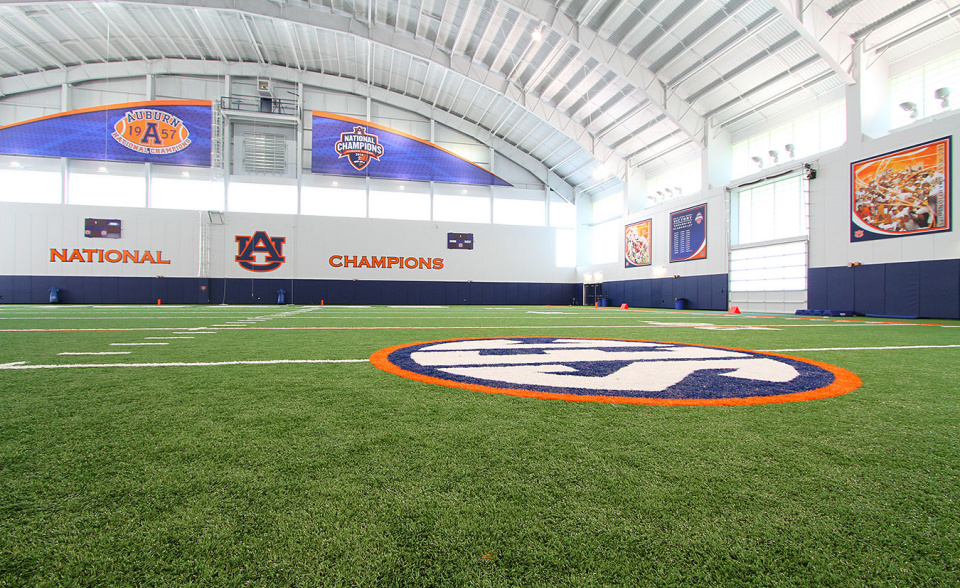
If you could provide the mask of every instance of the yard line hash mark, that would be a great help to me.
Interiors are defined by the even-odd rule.
[[[117,367],[121,368],[144,367],[200,367],[246,365],[302,364],[327,364],[350,363],[369,363],[369,359],[342,359],[320,360],[280,360],[231,361],[215,362],[175,362],[153,363],[125,363],[103,364],[57,364],[35,365],[23,365],[27,362],[16,362],[4,364],[0,364],[0,370],[7,369],[60,369],[83,368],[108,368]]]

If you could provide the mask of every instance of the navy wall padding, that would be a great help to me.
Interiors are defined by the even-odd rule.
[[[808,309],[826,309],[853,310],[859,315],[902,316],[942,319],[960,319],[960,259],[863,265],[850,267],[811,268],[808,273]]]
[[[608,299],[609,306],[619,306],[625,302],[631,307],[648,308],[664,308],[675,309],[675,298],[683,298],[687,299],[686,308],[705,310],[727,310],[727,273],[702,276],[688,276],[677,278],[660,278],[607,282],[602,283],[602,292]]]
[[[49,304],[49,287],[59,287],[61,304],[155,304],[158,298],[165,304],[194,304],[208,302],[214,304],[277,304],[279,288],[285,290],[285,303],[307,305],[317,304],[368,305],[394,304],[401,305],[507,304],[526,305],[568,305],[583,302],[580,283],[505,283],[362,281],[344,280],[302,280],[263,278],[179,278],[44,276],[0,276],[0,304]],[[204,292],[200,288],[203,284],[209,288]]]
[[[947,260],[943,261],[930,261],[920,264],[920,300],[919,315],[924,317],[943,318],[960,318],[960,264],[960,260]]]
[[[811,306],[811,308],[834,309],[854,309],[856,305],[854,273],[858,268],[842,266],[829,269],[827,273],[828,283],[828,290],[825,302],[823,306]]]
[[[862,314],[886,314],[885,297],[885,265],[863,265],[854,268],[855,310]]]
[[[920,300],[920,265],[916,263],[897,263],[885,265],[885,313],[891,315],[919,316]]]

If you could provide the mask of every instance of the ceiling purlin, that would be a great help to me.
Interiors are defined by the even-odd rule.
[[[0,43],[11,53],[15,55],[28,65],[32,71],[43,72],[47,67],[38,62],[20,51],[0,35]],[[10,64],[10,69],[20,75],[27,73],[23,65],[19,66]],[[0,51],[0,55],[4,54]]]
[[[616,49],[621,50],[624,44],[629,37],[644,24],[649,16],[664,0],[648,0],[651,6],[644,8],[643,6],[637,7],[638,18],[633,25],[628,25],[629,21],[624,21],[618,29],[614,31],[610,38],[620,39],[616,44]]]
[[[160,58],[166,55],[158,43],[154,40],[153,36],[147,34],[145,30],[137,18],[131,17],[128,22],[138,35],[141,41],[148,41],[153,48],[157,57]],[[153,11],[149,8],[139,10],[146,13],[152,18],[153,16]],[[176,44],[167,36],[169,44],[176,47]],[[180,51],[181,57],[186,57],[181,53]],[[166,35],[166,31],[162,32]]]
[[[695,10],[704,0],[688,0],[681,4],[666,17],[662,22],[658,23],[659,32],[649,36],[639,45],[627,53],[634,59],[641,60],[647,52],[670,34],[688,18],[694,14]]]
[[[915,0],[901,7],[854,32],[850,35],[854,40],[858,40],[862,39],[874,31],[890,23],[925,4],[929,3],[932,0]]]
[[[32,18],[18,11],[10,10],[10,14],[17,14],[17,20],[19,25],[30,30],[31,33],[38,35],[46,40],[47,44],[54,47],[59,47],[61,51],[67,54],[70,59],[73,63],[84,63],[84,59],[60,40],[56,39],[53,35],[33,21]]]
[[[221,61],[228,61],[221,44],[212,33],[204,16],[198,9],[194,8],[193,11],[194,15],[198,22],[206,37],[214,47]]]
[[[731,118],[719,123],[718,128],[724,128],[733,124],[752,114],[761,113],[763,109],[789,96],[805,90],[810,87],[833,77],[833,72],[829,70],[806,81],[799,85],[795,85],[790,89],[759,104],[755,105],[747,110],[738,114]]]
[[[728,86],[731,79],[737,76],[800,39],[800,34],[795,31],[789,33],[771,45],[767,46],[759,52],[751,56],[738,65],[721,74],[714,80],[688,96],[687,100],[694,102],[706,94],[722,86],[724,87]]]
[[[241,22],[248,37],[257,54],[259,63],[264,64],[270,64],[264,53],[263,49],[255,36],[249,21],[248,13],[241,13]]]
[[[639,88],[648,88],[657,77],[636,61],[621,52],[616,46],[587,28],[580,26],[545,0],[527,0],[523,5],[523,10],[549,24],[560,33],[565,41],[600,62],[603,66],[612,70],[620,77]],[[649,99],[670,118],[672,124],[682,129],[687,136],[702,147],[702,142],[699,135],[706,126],[697,112],[691,109],[689,104],[677,96],[659,92],[650,93],[644,92],[645,98]],[[511,3],[517,3],[521,0],[502,0]]]
[[[6,31],[8,35],[23,44],[24,49],[28,49],[36,53],[49,62],[61,69],[67,69],[67,66],[48,51],[45,50],[36,43],[32,42],[15,29],[9,26],[4,20],[0,19],[0,29]],[[25,57],[27,61],[36,63],[36,61],[27,57],[23,51],[17,50],[12,45],[8,44],[8,46],[21,56]],[[40,71],[43,67],[38,65],[36,70]]]
[[[89,57],[83,59],[81,62],[85,62],[95,60],[105,62],[106,60],[102,55],[79,34],[75,34],[76,32],[72,26],[67,24],[58,14],[59,10],[48,10],[47,17],[58,24],[61,28],[64,35],[71,35],[75,38],[69,39],[82,46],[88,51]],[[162,55],[158,51],[157,56]]]
[[[735,0],[721,8],[704,22],[714,19],[713,24],[703,30],[694,30],[691,34],[679,41],[658,60],[650,65],[651,71],[657,74],[683,56],[685,50],[690,50],[696,43],[712,34],[720,27],[727,23],[749,4],[750,0]]]
[[[171,47],[179,54],[181,58],[185,59],[187,58],[179,43],[177,43],[165,26],[162,25],[158,20],[154,9],[149,8],[144,12],[151,20],[153,24],[153,30],[161,33]],[[76,10],[71,2],[70,6]]]
[[[670,89],[674,89],[696,74],[748,40],[754,35],[774,23],[778,14],[776,9],[770,9],[752,22],[743,27],[723,43],[707,53],[698,61],[673,78],[666,81],[666,86]]]
[[[144,61],[149,59],[141,49],[138,43],[133,42],[125,33],[122,26],[115,26],[111,17],[101,5],[100,3],[94,3],[93,5],[102,16],[107,23],[108,29],[116,31],[127,45],[135,51]]]
[[[735,97],[723,104],[710,110],[705,116],[711,117],[723,111],[739,104],[748,105],[746,100],[758,92],[790,76],[811,65],[820,61],[819,56],[811,56],[797,64],[769,78],[745,91],[740,93]],[[784,97],[790,94],[785,93],[780,96]]]

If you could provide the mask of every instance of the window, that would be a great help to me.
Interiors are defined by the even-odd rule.
[[[431,213],[429,188],[427,184],[416,182],[399,182],[383,180],[373,180],[371,184],[371,188],[369,196],[369,218],[405,220],[430,220]]]
[[[623,231],[623,225],[619,218],[597,225],[593,226],[593,240],[592,263],[596,264],[613,263],[617,262],[620,249],[620,238]]]
[[[623,197],[622,192],[616,192],[606,196],[594,198],[592,207],[594,223],[601,223],[608,220],[622,216],[623,212]]]
[[[896,76],[891,79],[891,127],[896,128],[910,124],[915,120],[936,115],[952,108],[949,98],[951,91],[960,91],[960,53],[955,53],[931,62],[923,66]]]
[[[61,175],[59,171],[50,171],[34,170],[17,160],[13,160],[17,165],[12,168],[0,168],[0,184],[3,188],[0,192],[0,200],[10,202],[38,203],[57,204],[61,202]]]
[[[304,184],[301,189],[301,214],[319,216],[352,217],[364,218],[367,214],[366,180],[362,178],[319,176],[304,176]],[[307,185],[311,181],[316,185]]]
[[[297,214],[297,187],[293,185],[247,183],[231,181],[228,188],[228,210],[236,212],[268,213],[281,214]]]
[[[188,168],[169,166],[153,166],[151,182],[150,207],[164,209],[197,210],[224,210],[224,183],[212,181],[213,174],[210,168]]]
[[[672,168],[663,173],[659,174],[648,179],[646,187],[647,193],[647,203],[652,204],[659,203],[670,199],[679,197],[685,194],[690,195],[699,192],[702,187],[701,163],[699,158]]]
[[[71,161],[69,165],[68,180],[68,204],[127,207],[144,207],[146,203],[146,183],[143,164],[126,164],[111,162],[83,161]]]
[[[739,191],[731,200],[731,244],[739,245],[791,238],[805,238],[808,232],[807,197],[801,177],[797,175],[788,178]]]
[[[434,189],[433,219],[439,221],[483,223],[489,223],[491,219],[491,202],[488,188],[484,186],[473,186],[446,184],[435,184]]]
[[[514,188],[497,188],[493,203],[493,222],[499,224],[537,226],[545,226],[546,207],[544,191]]]
[[[846,139],[846,120],[845,101],[841,100],[818,109],[772,129],[736,142],[732,146],[733,178],[743,177],[754,173],[766,167],[772,167],[792,160],[810,156],[825,151],[842,146]]]

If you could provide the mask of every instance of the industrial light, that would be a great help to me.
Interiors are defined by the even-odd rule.
[[[774,164],[777,164],[779,161],[779,152],[776,150],[769,150],[768,154],[772,159]]]
[[[107,167],[103,166],[101,166],[97,168],[98,173],[108,173],[108,171]]]
[[[533,30],[531,34],[532,38],[535,42],[540,42],[542,39],[542,33],[539,27],[538,27]]]
[[[330,185],[333,187],[337,187],[339,185],[338,181],[332,181]]]
[[[12,161],[9,163],[9,167],[17,169],[23,168],[22,164],[18,161]]]
[[[904,102],[899,105],[904,111],[910,113],[910,119],[916,119],[919,115],[917,104],[913,102],[909,102]]]
[[[751,159],[753,161],[757,164],[759,168],[763,168],[763,161],[760,157],[756,156],[752,156]]]
[[[795,158],[795,145],[791,143],[787,143],[784,148],[788,152],[791,159]]]
[[[949,107],[950,87],[943,87],[937,89],[934,94],[935,98],[941,101],[941,108],[945,109]]]

